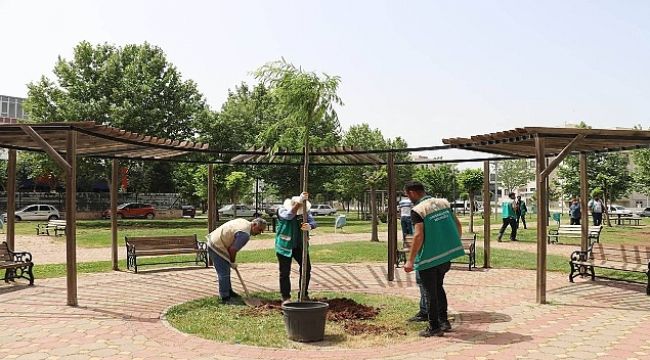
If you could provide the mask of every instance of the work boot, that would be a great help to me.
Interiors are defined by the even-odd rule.
[[[421,322],[428,321],[428,314],[424,314],[420,312],[417,313],[417,314],[407,320],[409,322]]]
[[[221,298],[221,303],[225,305],[232,305],[233,303],[233,301],[231,297],[229,296],[227,297]]]
[[[440,327],[443,332],[450,332],[452,329],[450,322],[447,320],[441,323]]]
[[[290,302],[291,302],[291,297],[283,297],[282,299],[282,303],[280,304],[284,305]]]
[[[240,296],[239,294],[235,292],[231,289],[230,292],[230,297],[233,298],[241,298],[241,294]]]
[[[440,337],[444,336],[444,331],[440,328],[438,328],[434,329],[429,326],[424,330],[422,330],[419,334],[419,336],[424,337],[431,337],[433,336]]]

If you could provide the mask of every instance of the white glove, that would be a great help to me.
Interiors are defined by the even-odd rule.
[[[231,263],[230,266],[231,268],[236,270],[238,266],[237,267],[237,263]]]
[[[307,192],[302,192],[304,193],[301,193],[299,197],[300,197],[300,201],[303,202],[306,200],[308,200],[309,196]]]

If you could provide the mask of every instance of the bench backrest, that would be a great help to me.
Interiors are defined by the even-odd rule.
[[[581,225],[560,225],[558,229],[558,233],[561,234],[581,234],[582,229]],[[602,231],[602,226],[589,226],[588,230],[589,234],[598,234]]]
[[[198,249],[198,243],[196,235],[190,235],[186,236],[162,236],[140,237],[125,237],[126,244],[134,246],[138,250],[150,250],[157,249],[155,250],[168,249]]]
[[[473,234],[473,237],[461,237],[461,242],[465,250],[470,250],[473,245],[474,247],[476,240],[476,234]]]
[[[405,248],[409,248],[412,246],[413,242],[413,235],[406,235],[404,238],[403,247]]]
[[[613,261],[636,264],[642,264],[647,265],[650,261],[650,246],[646,245],[609,245],[605,246],[599,243],[595,243],[592,248],[592,253],[594,260],[609,261]]]
[[[6,242],[2,242],[1,244],[0,242],[0,261],[12,261],[13,259],[10,254],[9,251],[8,246]]]
[[[48,224],[61,226],[65,226],[67,222],[66,220],[50,220],[48,223]]]

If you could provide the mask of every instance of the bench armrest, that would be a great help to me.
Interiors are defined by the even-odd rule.
[[[136,249],[135,250],[135,245],[131,244],[127,242],[126,241],[127,254],[134,254]]]
[[[11,257],[12,255],[13,261],[20,262],[31,262],[32,260],[32,254],[29,252],[10,252]]]
[[[559,233],[559,229],[549,229],[548,235],[558,235]]]
[[[589,251],[585,251],[577,250],[578,251],[574,251],[571,255],[571,261],[585,261],[588,259],[588,255]]]
[[[199,241],[197,241],[197,245],[199,250],[206,251],[206,253],[208,249],[207,242]]]

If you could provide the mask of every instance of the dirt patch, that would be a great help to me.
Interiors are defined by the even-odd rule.
[[[381,309],[361,304],[351,299],[345,298],[336,298],[332,299],[322,298],[313,300],[329,303],[329,307],[327,315],[327,320],[342,323],[345,332],[351,335],[372,334],[376,335],[381,334],[393,333],[398,334],[406,334],[400,329],[392,329],[387,327],[364,323],[359,320],[373,320],[379,313]],[[247,316],[263,316],[274,312],[281,311],[281,301],[277,300],[263,300],[262,306],[254,307],[250,307],[243,309],[240,313]]]

